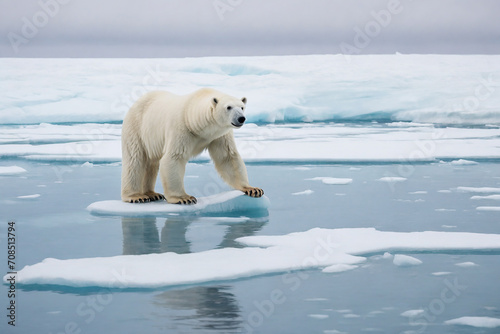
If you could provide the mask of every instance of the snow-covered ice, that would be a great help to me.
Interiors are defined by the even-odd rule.
[[[47,284],[64,285],[76,287],[95,286],[117,288],[156,288],[165,286],[200,283],[232,279],[304,269],[323,268],[334,265],[355,265],[367,261],[366,254],[382,253],[389,250],[405,251],[474,250],[500,250],[500,235],[458,232],[384,232],[371,228],[325,229],[315,228],[305,232],[299,232],[278,236],[250,236],[237,239],[241,244],[248,246],[240,249],[232,248],[217,249],[188,254],[170,253],[73,259],[64,260],[48,259],[36,264],[26,266],[18,272],[17,284]]]
[[[206,197],[199,197],[197,203],[192,205],[184,205],[170,204],[164,201],[160,201],[147,203],[128,203],[118,200],[111,200],[96,202],[89,205],[87,209],[93,214],[98,215],[129,216],[166,216],[173,213],[208,214],[237,212],[244,211],[252,211],[267,210],[270,204],[269,200],[265,195],[261,198],[252,198],[245,195],[240,191],[236,190],[226,192]]]
[[[347,63],[343,55],[314,55],[308,56],[252,57],[224,57],[163,59],[2,59],[0,69],[4,92],[0,100],[0,124],[34,124],[42,122],[101,122],[120,121],[137,96],[149,90],[166,89],[183,95],[203,86],[210,86],[237,96],[243,94],[248,97],[249,105],[247,115],[250,122],[304,122],[331,120],[338,121],[372,119],[416,122],[415,127],[424,127],[431,123],[462,124],[498,124],[500,117],[500,96],[491,93],[473,110],[464,98],[472,95],[477,86],[486,91],[495,87],[494,79],[500,72],[500,55],[453,56],[443,55],[388,55],[352,56],[354,61]],[[28,76],[30,80],[17,80]],[[457,78],[457,67],[461,71]]]
[[[466,316],[462,317],[445,321],[444,324],[451,325],[459,325],[475,327],[482,328],[493,328],[500,327],[500,318],[486,317],[481,317]]]
[[[4,176],[19,175],[27,172],[24,168],[17,166],[0,166],[0,176]]]
[[[247,124],[240,129],[234,131],[238,149],[245,161],[252,162],[346,162],[350,161],[371,162],[416,162],[455,158],[471,158],[494,159],[500,158],[500,129],[453,128],[415,127],[404,125],[389,127],[383,125],[345,126],[333,123],[304,124],[299,128],[290,124],[273,124],[263,125]],[[2,129],[0,137],[0,157],[6,157],[40,161],[53,161],[87,163],[108,163],[121,161],[120,125],[108,124],[83,124],[63,125],[41,124],[6,127]],[[209,161],[208,153],[204,152],[192,161]],[[432,139],[436,131],[442,132],[442,138]]]

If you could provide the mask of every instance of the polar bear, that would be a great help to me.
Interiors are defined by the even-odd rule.
[[[131,107],[124,119],[122,129],[122,174],[121,197],[124,202],[139,203],[166,199],[168,203],[181,204],[195,204],[198,200],[185,192],[183,179],[186,165],[189,159],[198,155],[204,150],[208,150],[218,172],[226,183],[252,197],[261,197],[264,193],[262,189],[250,186],[245,165],[237,150],[232,130],[241,127],[245,121],[244,111],[246,104],[246,98],[239,99],[213,89],[205,88],[188,95],[180,96],[164,91],[156,91],[145,94]],[[165,196],[153,191],[159,169]]]

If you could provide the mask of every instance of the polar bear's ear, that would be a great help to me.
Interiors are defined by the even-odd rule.
[[[244,97],[240,100],[245,104],[247,103],[247,99],[248,98]]]
[[[218,100],[215,96],[212,100],[213,105],[216,106],[218,104]]]

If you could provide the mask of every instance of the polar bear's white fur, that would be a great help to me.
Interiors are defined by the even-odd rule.
[[[226,183],[252,197],[261,197],[263,193],[262,189],[249,186],[246,168],[236,148],[232,129],[241,127],[245,120],[244,113],[246,98],[239,99],[212,89],[205,88],[188,95],[182,96],[163,91],[150,92],[139,99],[131,108],[123,121],[122,134],[122,181],[121,196],[123,201],[135,203],[166,199],[168,203],[185,204],[196,204],[196,198],[187,194],[184,189],[184,180],[185,167],[189,159],[198,155],[204,150],[208,150],[218,172]],[[165,196],[153,191],[159,169]]]

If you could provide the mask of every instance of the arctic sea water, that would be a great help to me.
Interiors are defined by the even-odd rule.
[[[0,326],[2,333],[96,333],[161,333],[495,333],[499,330],[500,304],[496,281],[499,275],[500,113],[500,56],[406,56],[355,56],[349,64],[342,56],[180,59],[168,60],[2,60],[0,85],[5,89],[0,105],[0,167],[1,240],[7,240],[7,221],[17,222],[17,270],[30,265],[30,283],[17,285],[17,321],[14,329],[4,319]],[[96,215],[85,209],[94,202],[118,199],[120,184],[120,121],[130,101],[143,90],[164,89],[184,93],[203,85],[249,98],[249,123],[236,133],[239,149],[247,164],[251,183],[264,189],[270,202],[266,210],[245,210],[244,206],[233,212],[166,213],[160,216]],[[230,191],[217,175],[206,154],[186,166],[186,191],[200,198]],[[114,278],[103,281],[96,268],[103,260],[115,270]],[[140,276],[126,256],[132,256],[145,266],[140,272],[158,272],[157,277]],[[170,266],[178,262],[191,272],[176,273]],[[3,285],[2,304],[8,305],[7,286]],[[431,230],[445,234],[414,234]]]

